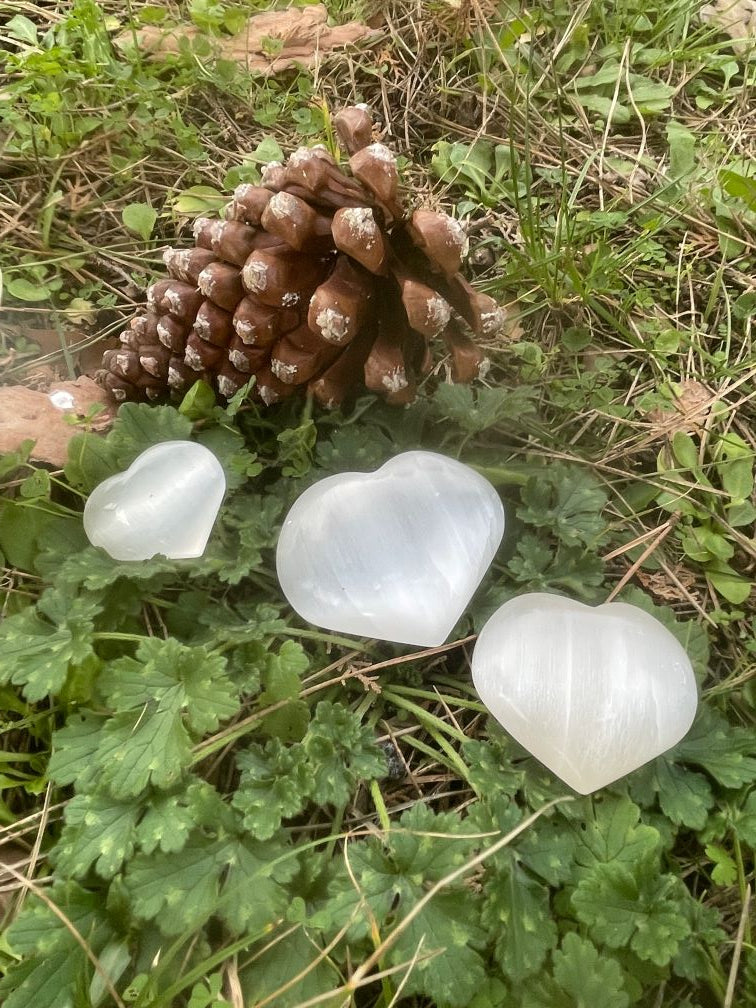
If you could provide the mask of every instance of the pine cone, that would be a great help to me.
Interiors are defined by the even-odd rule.
[[[147,312],[134,318],[120,338],[122,347],[105,353],[98,379],[117,399],[164,399],[168,390],[181,395],[199,378],[207,380],[223,398],[229,398],[254,375],[253,395],[268,406],[306,386],[325,407],[337,406],[360,383],[396,404],[410,402],[418,380],[433,368],[432,345],[439,337],[450,358],[453,381],[469,382],[484,373],[489,362],[469,334],[490,336],[501,328],[505,314],[492,298],[475,291],[459,272],[468,247],[463,225],[445,214],[419,208],[407,218],[400,199],[395,157],[383,144],[373,142],[372,119],[365,108],[355,107],[342,110],[334,119],[338,135],[350,156],[348,176],[324,148],[300,148],[283,164],[266,165],[260,186],[242,184],[237,188],[222,220],[196,219],[193,248],[166,250],[164,259],[170,278],[156,283],[147,291]]]

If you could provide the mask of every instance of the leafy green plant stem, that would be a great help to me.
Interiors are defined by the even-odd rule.
[[[55,189],[65,167],[62,163],[55,171],[48,187],[48,193],[43,205],[40,221],[40,235],[43,246],[48,248],[50,235],[55,215],[55,208],[60,198],[61,192]],[[66,363],[73,378],[73,372],[70,368],[70,357],[64,338],[60,347],[66,356]],[[62,332],[58,329],[59,334],[62,338]]]
[[[391,692],[409,697],[413,697],[428,701],[442,701],[450,705],[454,705],[480,713],[485,713],[486,709],[483,704],[479,701],[465,699],[455,695],[411,687],[400,684],[392,684]],[[464,684],[453,684],[461,687]],[[447,684],[452,685],[451,681]]]
[[[707,981],[714,996],[723,1008],[730,1008],[725,1003],[727,979],[721,967],[721,962],[709,950],[706,957],[708,965],[708,970]]]
[[[410,714],[414,715],[423,727],[437,740],[439,745],[443,745],[446,753],[448,744],[444,736],[446,735],[458,742],[467,742],[467,736],[463,732],[427,711],[423,708],[400,696],[392,688],[383,689],[383,696],[385,700]],[[465,776],[467,779],[467,767],[460,761]],[[454,753],[455,761],[460,759],[454,751],[450,748],[449,752]]]
[[[450,737],[458,742],[463,743],[467,741],[467,737],[463,733],[440,718],[430,713],[420,706],[400,695],[393,687],[383,689],[383,697],[396,706],[416,716],[426,728],[435,730]]]
[[[190,765],[194,766],[248,734],[259,721],[266,716],[287,706],[290,700],[282,700],[250,715],[230,730],[222,731],[196,746],[191,761]]]
[[[95,632],[90,636],[93,641],[126,641],[138,644],[149,638],[144,635],[116,632],[106,632]]]
[[[371,796],[383,831],[388,832],[391,827],[390,817],[381,791],[379,783],[376,779],[372,779],[369,786]]]
[[[737,834],[733,832],[733,847],[738,877],[738,884],[742,906],[745,905],[748,898],[747,883],[745,867],[741,842]],[[745,944],[751,944],[752,938],[752,932],[750,915],[746,921],[744,936]]]
[[[352,651],[357,650],[369,654],[372,649],[369,643],[361,643],[355,640],[340,637],[319,632],[296,628],[287,628],[287,638],[298,638],[317,641],[333,646],[346,648]],[[222,641],[218,640],[222,632],[214,638],[219,642],[213,644],[213,651],[222,654],[237,647],[247,639],[242,628],[234,627],[233,638]],[[259,640],[255,629],[251,627],[248,639],[253,642]]]
[[[296,628],[287,628],[287,636],[308,640],[312,640],[339,647],[343,647],[353,650],[358,649],[362,650],[366,653],[370,653],[371,649],[368,642],[362,645],[356,640],[323,633],[317,631],[313,631]]]
[[[467,462],[469,466],[487,479],[495,486],[511,486],[524,487],[533,475],[533,466],[525,463],[521,465],[495,466],[485,466]]]
[[[346,806],[342,804],[337,807],[333,816],[331,834],[327,841],[325,851],[326,856],[329,860],[333,855],[339,837],[343,835],[342,830],[343,822]]]
[[[440,763],[453,773],[458,773],[459,769],[455,762],[450,759],[447,755],[443,755],[448,751],[443,747],[445,752],[440,753],[430,746],[409,734],[405,736],[406,744],[419,751],[432,760]],[[438,742],[438,738],[429,730],[429,734]],[[467,779],[467,772],[465,767],[465,779]]]
[[[47,499],[42,498],[25,500],[16,498],[12,502],[13,507],[25,508],[45,514],[56,517],[63,515],[79,518],[79,512],[64,505],[58,504]]]
[[[142,69],[141,50],[136,28],[137,20],[134,16],[132,0],[126,0],[126,7],[129,14],[128,25],[134,50],[134,58],[136,63],[140,70]]]
[[[157,1000],[149,1002],[149,1008],[159,1008],[162,1004],[168,1008],[180,994],[190,986],[209,974],[213,969],[269,933],[269,927],[257,934],[249,934],[222,948],[211,956],[201,961],[198,966],[181,976],[179,980],[163,992]],[[147,1002],[142,1002],[141,998],[134,1003],[134,1008],[148,1008]],[[186,942],[186,938],[182,938],[179,947]]]

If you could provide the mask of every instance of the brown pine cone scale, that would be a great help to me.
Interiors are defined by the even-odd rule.
[[[200,378],[212,384],[218,396],[229,398],[253,378],[252,396],[270,406],[305,388],[326,408],[334,408],[362,386],[398,405],[412,401],[419,381],[434,369],[434,350],[438,347],[453,381],[469,382],[484,375],[489,363],[473,336],[492,338],[505,324],[505,312],[491,297],[475,290],[459,271],[469,249],[463,224],[447,215],[422,208],[405,215],[394,154],[375,138],[372,120],[364,105],[342,110],[333,118],[337,134],[349,156],[347,173],[323,147],[299,148],[283,163],[265,165],[259,185],[239,184],[221,220],[199,217],[194,221],[194,247],[164,251],[168,276],[148,288],[146,312],[135,317],[121,336],[121,348],[106,352],[97,378],[118,399],[158,401],[168,395],[181,396]]]

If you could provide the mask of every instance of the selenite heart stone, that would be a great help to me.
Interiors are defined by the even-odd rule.
[[[199,557],[204,551],[226,489],[225,475],[216,457],[202,445],[188,441],[168,441],[153,446],[142,453],[125,472],[109,478],[95,488],[86,504],[83,518],[85,531],[91,543],[102,548],[115,560],[144,560],[160,554],[172,559]]]
[[[277,572],[284,594],[299,615],[315,625],[349,634],[414,645],[437,646],[446,640],[487,570],[504,534],[504,511],[499,496],[489,482],[466,465],[434,453],[415,451],[398,455],[374,473],[343,473],[324,479],[306,490],[291,508],[281,531],[277,552]]]
[[[679,742],[691,726],[697,706],[697,689],[690,661],[679,641],[659,621],[639,608],[619,601],[594,607],[551,594],[533,592],[511,600],[497,610],[481,631],[472,656],[473,681],[482,701],[504,728],[525,748],[578,793],[588,794],[631,772]]]

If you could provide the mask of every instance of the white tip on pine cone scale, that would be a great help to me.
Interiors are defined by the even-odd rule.
[[[130,360],[131,359],[130,354],[117,353],[115,357],[115,364],[121,371],[125,371],[126,368],[128,368]]]
[[[459,248],[461,258],[466,258],[469,252],[469,239],[465,228],[461,221],[447,215],[446,218],[446,226],[450,236],[451,242]]]
[[[217,379],[218,389],[221,395],[225,398],[230,398],[241,388],[241,384],[235,381],[230,377],[226,375],[219,375]]]
[[[159,321],[157,325],[156,330],[158,338],[162,345],[163,345],[170,349],[172,340],[171,336],[163,321]]]
[[[313,149],[303,146],[293,152],[288,159],[288,164],[293,167],[298,167],[309,162],[313,155]]]
[[[219,246],[223,240],[224,232],[228,230],[228,226],[229,222],[218,220],[213,222],[210,232],[210,241],[213,251],[218,252],[219,250]]]
[[[201,371],[204,367],[203,363],[196,349],[190,346],[187,346],[184,359],[187,366],[196,371]]]
[[[449,323],[451,316],[451,309],[447,302],[440,296],[429,297],[427,301],[426,318],[426,324],[433,327],[437,333],[441,332]]]
[[[506,321],[506,313],[504,309],[500,307],[490,312],[485,312],[481,314],[481,327],[484,335],[491,335],[500,331],[503,329]]]
[[[318,143],[309,148],[310,152],[321,160],[324,160],[335,166],[335,162],[326,145],[322,143]]]
[[[398,366],[392,369],[382,377],[382,384],[389,393],[396,393],[408,387],[408,383],[405,370],[403,366]]]
[[[261,171],[261,180],[263,185],[270,182],[275,172],[279,169],[283,167],[282,162],[278,161],[272,161],[264,165]]]
[[[320,330],[324,339],[337,344],[343,342],[346,337],[350,318],[336,309],[328,307],[319,312],[315,319],[316,324]]]
[[[195,219],[193,226],[193,236],[196,241],[204,228],[212,223],[211,219],[204,217],[199,217]]]
[[[378,161],[382,162],[390,166],[394,166],[396,159],[392,151],[387,147],[380,143],[374,143],[365,148],[365,151],[374,157]]]
[[[245,372],[249,371],[249,363],[247,358],[241,350],[235,349],[229,350],[228,357],[230,362],[239,372]]]
[[[296,306],[300,300],[300,296],[299,292],[291,291],[283,294],[281,300],[282,307],[290,308]]]
[[[205,269],[199,273],[197,280],[198,287],[203,295],[208,298],[212,299],[216,284],[215,278],[212,272]]]
[[[140,363],[143,369],[155,377],[159,377],[159,363],[156,357],[148,356],[140,356]]]
[[[353,238],[364,243],[366,248],[371,249],[375,243],[378,229],[371,207],[354,207],[342,210],[342,218],[347,224]]]
[[[284,382],[289,382],[296,377],[298,368],[296,364],[288,364],[276,358],[272,358],[270,364],[270,368],[275,377]]]
[[[201,338],[208,340],[211,334],[211,328],[210,319],[204,315],[198,315],[193,324],[193,328]]]
[[[485,378],[489,372],[491,368],[491,362],[489,358],[483,358],[478,366],[478,378],[481,379]]]
[[[163,254],[163,259],[167,268],[174,271],[183,279],[188,279],[188,273],[190,260],[189,257],[192,249],[180,249],[168,248]]]
[[[233,323],[235,331],[244,344],[252,345],[255,341],[255,328],[252,322],[244,319],[234,318]]]
[[[279,219],[289,217],[296,212],[297,206],[297,198],[286,192],[282,191],[273,195],[268,204],[268,208],[273,215]]]
[[[267,287],[267,278],[268,268],[267,264],[259,260],[252,259],[247,261],[242,271],[242,276],[244,284],[248,290],[258,293],[264,292]]]
[[[168,288],[164,294],[164,299],[168,306],[169,312],[176,314],[181,311],[181,303],[182,301],[181,294],[178,290]]]
[[[183,387],[184,382],[181,374],[175,367],[169,366],[167,380],[168,386],[175,389],[179,389]]]
[[[259,385],[258,390],[261,399],[266,406],[271,406],[278,402],[280,398],[279,394],[272,388],[266,385]]]

